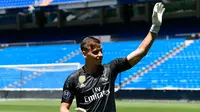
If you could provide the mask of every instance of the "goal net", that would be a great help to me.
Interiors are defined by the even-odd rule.
[[[3,90],[18,90],[16,89],[25,90],[62,90],[63,86],[64,83],[67,77],[73,72],[81,67],[80,63],[60,63],[58,64],[36,64],[16,65],[1,65],[0,68],[0,89]]]

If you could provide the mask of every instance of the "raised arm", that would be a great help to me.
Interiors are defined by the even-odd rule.
[[[161,26],[162,22],[162,17],[165,10],[164,5],[161,3],[156,3],[153,10],[152,19],[152,25],[149,32],[145,38],[136,50],[130,53],[127,57],[128,62],[133,66],[139,62],[147,53],[152,45],[155,39],[156,38]]]

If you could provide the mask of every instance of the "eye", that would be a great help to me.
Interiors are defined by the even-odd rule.
[[[92,53],[96,55],[100,52],[97,50],[92,52]]]

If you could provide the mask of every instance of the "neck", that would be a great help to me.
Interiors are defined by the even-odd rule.
[[[91,74],[97,72],[100,66],[98,65],[97,65],[86,63],[85,65],[85,69],[87,73]]]

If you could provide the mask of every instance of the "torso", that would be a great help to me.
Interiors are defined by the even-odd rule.
[[[89,75],[85,73],[84,72],[82,68],[77,75],[77,78],[79,82],[79,77],[84,77],[85,75],[85,81],[81,84],[82,83],[78,82],[75,88],[76,92],[76,96],[77,104],[78,107],[82,107],[87,108],[87,112],[107,112],[107,109],[113,107],[108,107],[110,102],[114,103],[114,83],[111,78],[112,74],[110,67],[107,65],[103,65],[103,69],[97,73],[93,75]],[[110,110],[109,112],[111,112]]]

